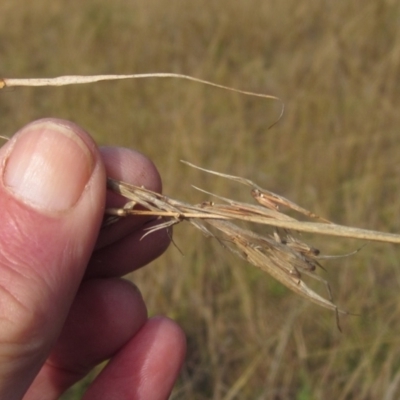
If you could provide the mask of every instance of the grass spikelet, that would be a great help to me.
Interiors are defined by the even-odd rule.
[[[160,218],[160,223],[149,232],[187,221],[200,230],[207,236],[216,238],[225,247],[251,264],[263,270],[295,293],[318,305],[335,312],[339,331],[340,329],[338,313],[349,314],[345,311],[340,309],[333,303],[330,285],[314,271],[320,266],[319,260],[333,258],[339,256],[320,256],[319,250],[303,242],[296,237],[294,232],[310,232],[318,234],[385,242],[400,243],[400,235],[391,234],[349,227],[335,224],[274,193],[261,188],[250,180],[209,170],[184,162],[191,167],[243,184],[250,187],[250,196],[257,201],[258,205],[239,202],[215,195],[223,203],[217,203],[207,200],[195,205],[191,205],[145,189],[109,178],[108,188],[129,200],[123,208],[105,210],[110,219],[106,219],[105,224],[114,223],[118,218],[133,215],[152,215]],[[309,287],[302,278],[302,274],[309,276],[325,284],[328,294],[328,299],[324,298]],[[269,234],[261,235],[237,225],[237,221],[245,221],[268,226],[272,229]],[[281,205],[320,222],[310,222],[300,221],[287,215],[280,210]],[[145,210],[134,209],[136,205],[143,206]],[[356,254],[357,250],[345,256]],[[209,193],[201,189],[196,188],[202,192]]]

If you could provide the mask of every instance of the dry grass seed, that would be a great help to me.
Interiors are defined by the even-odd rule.
[[[396,243],[400,243],[400,235],[382,233],[337,225],[303,208],[283,197],[260,187],[250,180],[209,170],[184,162],[191,167],[249,186],[251,195],[260,206],[237,202],[233,200],[215,196],[226,203],[221,204],[208,201],[195,205],[184,203],[146,189],[108,178],[108,188],[130,200],[123,208],[106,210],[107,216],[104,226],[117,222],[119,218],[131,215],[153,215],[160,218],[160,223],[149,230],[148,234],[160,229],[167,228],[184,220],[189,222],[208,236],[216,238],[225,247],[250,263],[266,272],[294,292],[316,304],[332,310],[336,313],[337,325],[340,330],[338,313],[348,313],[338,308],[333,302],[329,283],[314,272],[319,264],[319,251],[294,237],[291,230],[301,231],[334,236],[347,237]],[[54,78],[32,79],[0,79],[0,88],[20,86],[61,86],[75,84],[93,83],[97,81],[150,78],[175,78],[184,79],[247,95],[280,101],[274,96],[239,90],[189,76],[172,73],[151,73],[145,74],[83,76],[65,76]],[[273,233],[267,236],[257,234],[250,230],[240,227],[232,222],[234,219],[272,226]],[[329,299],[324,298],[306,285],[302,278],[303,273],[325,284],[327,288]],[[309,222],[299,221],[280,212],[280,205],[320,222]],[[136,210],[135,205],[141,205],[146,210]],[[283,113],[284,107],[282,102],[281,114],[274,124],[279,120]]]

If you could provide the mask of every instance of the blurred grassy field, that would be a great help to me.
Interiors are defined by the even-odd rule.
[[[279,96],[286,104],[285,116],[271,131],[266,129],[279,115],[279,104],[246,97],[184,81],[153,80],[99,84],[61,88],[23,88],[0,93],[0,133],[8,136],[36,117],[53,116],[73,120],[91,132],[99,143],[134,147],[151,157],[162,172],[165,193],[180,200],[199,202],[205,197],[191,189],[191,183],[227,197],[245,199],[239,187],[192,170],[178,162],[182,158],[204,167],[249,178],[338,223],[400,233],[400,111],[400,3],[388,0],[354,0],[349,2],[278,0],[197,1],[161,0],[114,1],[92,0],[81,2],[38,0],[31,2],[4,0],[0,2],[0,77],[41,77],[75,74],[169,72],[184,73],[223,84]],[[172,246],[156,263],[131,275],[143,292],[151,314],[164,314],[176,319],[186,330],[189,348],[186,363],[171,399],[242,399],[395,399],[400,397],[400,249],[390,245],[368,244],[357,256],[325,263],[324,277],[330,281],[336,304],[361,316],[342,317],[343,334],[338,333],[332,313],[303,301],[261,272],[250,267],[184,224],[175,230],[175,241],[185,256]],[[361,242],[312,237],[308,239],[326,254],[352,251]],[[82,390],[80,383],[63,398],[78,399]],[[323,294],[324,287],[314,286]]]

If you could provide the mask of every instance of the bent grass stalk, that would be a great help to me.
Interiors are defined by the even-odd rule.
[[[330,287],[328,282],[315,273],[321,259],[335,258],[338,256],[320,256],[318,250],[302,242],[293,235],[293,231],[400,244],[400,235],[355,228],[335,224],[305,209],[285,198],[260,187],[251,180],[210,170],[196,166],[183,160],[187,165],[200,170],[241,184],[250,188],[250,195],[258,204],[244,203],[218,196],[195,187],[202,192],[213,196],[222,202],[207,201],[194,205],[179,201],[144,188],[108,178],[107,183],[108,188],[129,200],[123,208],[107,209],[104,227],[123,217],[134,215],[151,215],[157,217],[160,223],[149,230],[146,234],[186,221],[193,225],[207,236],[216,238],[223,246],[253,265],[265,271],[292,291],[318,305],[334,311],[339,329],[339,313],[349,314],[333,303]],[[190,76],[172,73],[147,73],[145,74],[78,76],[65,76],[53,78],[33,79],[0,79],[0,88],[20,86],[60,86],[114,80],[152,78],[179,78],[250,96],[254,96],[279,101],[282,106],[280,116],[272,126],[276,124],[283,114],[284,106],[280,99],[274,96],[240,90],[217,84]],[[325,284],[328,294],[328,299],[323,297],[310,288],[302,279],[303,273]],[[261,235],[237,225],[236,220],[270,226],[271,230],[269,234]],[[300,221],[283,213],[279,208],[283,206],[318,222]],[[135,209],[138,204],[145,209]],[[354,255],[357,251],[343,256]]]

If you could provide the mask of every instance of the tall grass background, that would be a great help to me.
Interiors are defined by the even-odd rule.
[[[0,134],[9,135],[33,119],[50,116],[73,120],[90,132],[100,144],[133,147],[151,157],[162,172],[165,193],[180,200],[199,202],[208,197],[191,189],[191,183],[227,197],[245,199],[245,189],[179,164],[181,158],[210,169],[246,177],[338,223],[400,233],[400,3],[392,0],[313,1],[281,0],[194,1],[164,0],[89,0],[82,2],[39,0],[29,2],[6,0],[0,1],[0,77],[41,77],[76,74],[167,72],[183,73],[235,87],[280,96],[287,107],[280,124],[267,131],[279,114],[279,104],[227,92],[184,81],[164,80],[107,83],[61,88],[21,88],[0,93]],[[320,273],[330,281],[336,304],[361,316],[342,317],[343,334],[337,331],[332,313],[298,298],[260,271],[239,260],[189,226],[183,224],[175,229],[175,241],[185,256],[173,247],[152,265],[130,275],[142,290],[151,315],[164,314],[176,319],[187,332],[188,350],[186,362],[171,399],[242,399],[395,399],[400,397],[400,249],[392,245],[369,244],[356,256],[325,263],[326,271]],[[355,250],[361,242],[305,236],[326,254]],[[79,399],[87,380],[70,390],[63,399]]]

